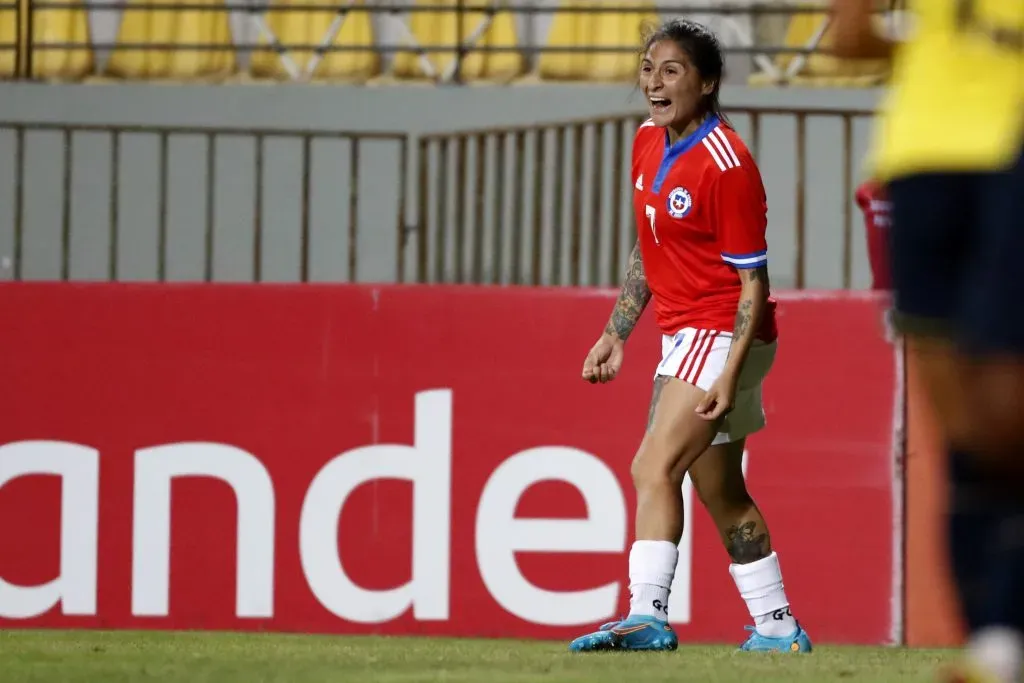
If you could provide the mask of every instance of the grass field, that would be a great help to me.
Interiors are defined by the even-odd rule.
[[[886,683],[934,683],[936,667],[953,656],[949,651],[838,647],[821,647],[809,656],[737,654],[733,647],[683,647],[678,652],[653,654],[621,653],[570,655],[562,643],[404,638],[253,635],[205,633],[2,631],[0,635],[0,681],[6,683],[119,683],[155,681],[178,683],[325,683],[332,682],[429,683],[530,683],[541,680],[562,683],[685,682],[700,683],[821,683],[827,681]]]

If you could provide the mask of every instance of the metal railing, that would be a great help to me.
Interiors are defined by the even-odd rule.
[[[417,136],[393,132],[299,131],[181,127],[0,123],[0,153],[12,159],[14,175],[6,187],[0,170],[0,201],[11,201],[10,225],[0,216],[0,256],[10,253],[12,267],[0,279],[266,280],[307,281],[376,281],[593,286],[617,285],[635,236],[629,155],[633,133],[644,116],[628,115]],[[872,110],[743,108],[726,111],[759,162],[768,193],[772,275],[782,287],[820,287],[824,271],[834,287],[851,288],[855,281],[854,195],[861,134],[869,125]],[[98,242],[106,245],[106,254],[95,254]],[[818,274],[809,274],[808,263],[818,264]]]
[[[336,53],[371,53],[387,59],[399,53],[414,54],[426,76],[440,81],[461,82],[464,62],[469,54],[514,53],[522,56],[527,64],[515,76],[537,75],[537,57],[549,53],[636,54],[640,31],[623,39],[623,44],[551,44],[539,35],[538,21],[561,13],[575,16],[628,14],[665,17],[690,15],[711,21],[722,35],[727,53],[752,59],[757,69],[782,78],[774,58],[784,55],[795,55],[793,70],[801,69],[808,56],[816,52],[829,21],[823,2],[733,2],[707,6],[682,3],[641,5],[609,2],[567,6],[555,0],[545,4],[516,5],[502,0],[458,0],[434,3],[392,2],[362,6],[351,0],[335,5],[318,4],[277,6],[230,0],[215,4],[191,2],[135,3],[119,0],[82,4],[81,0],[9,0],[0,7],[0,20],[14,14],[15,42],[0,47],[14,52],[12,78],[80,78],[111,75],[91,56],[100,54],[198,52],[249,56],[262,53],[273,53],[293,81],[312,78],[324,58]],[[226,21],[228,16],[242,17],[247,30],[225,42],[207,42],[184,38],[178,41],[97,38],[118,35],[120,18],[131,13],[163,12],[201,12]],[[417,12],[451,16],[458,39],[445,45],[413,33],[404,18]],[[325,14],[326,27],[321,35],[277,35],[269,18],[277,13]],[[47,41],[39,40],[36,29],[49,19],[60,16],[70,26],[69,12],[87,11],[93,31],[90,40],[60,39],[61,28],[50,26]],[[357,12],[370,14],[376,23],[376,38],[356,44],[336,41],[344,24]],[[800,45],[786,45],[785,19],[804,14],[819,15],[821,29]],[[512,16],[525,30],[517,31],[512,44],[493,45],[482,39],[499,14]],[[48,54],[89,53],[90,65],[42,67],[37,63]],[[430,63],[430,55],[451,54],[452,64],[444,70]],[[313,53],[309,63],[301,68],[294,58],[297,52]],[[229,69],[233,74],[244,74],[246,66],[235,64]],[[889,0],[882,5],[889,10],[904,0]],[[768,30],[757,27],[774,19],[777,25]],[[770,35],[775,40],[763,42],[763,35]]]
[[[127,230],[141,231],[144,225],[125,223],[125,204],[133,199],[140,205],[155,204],[155,271],[149,279],[164,281],[168,278],[169,231],[171,178],[169,162],[177,141],[202,139],[202,160],[179,176],[203,173],[202,190],[177,206],[202,207],[201,281],[214,281],[217,257],[218,151],[229,140],[241,141],[251,148],[251,156],[237,164],[240,171],[248,167],[249,186],[229,198],[228,211],[252,215],[248,239],[251,256],[250,281],[263,282],[267,233],[291,229],[297,236],[297,280],[304,282],[311,280],[312,161],[314,149],[331,141],[342,143],[343,166],[347,170],[340,218],[344,219],[345,268],[340,279],[355,281],[358,277],[358,247],[361,226],[360,207],[364,191],[360,167],[363,147],[372,141],[391,143],[398,193],[394,213],[399,244],[406,230],[404,225],[408,136],[403,133],[148,126],[53,124],[0,122],[0,151],[9,143],[14,172],[12,194],[13,206],[10,238],[12,279],[24,279],[26,234],[33,229],[41,233],[49,232],[48,215],[29,227],[27,194],[33,183],[48,190],[53,178],[59,178],[58,238],[39,250],[59,260],[59,273],[41,266],[38,271],[52,273],[52,279],[72,280],[72,238],[76,227],[71,203],[75,198],[76,141],[90,135],[102,135],[101,146],[91,145],[83,164],[89,174],[104,173],[104,193],[79,192],[78,203],[94,214],[100,204],[105,204],[107,248],[105,278],[112,281],[121,280],[122,249]],[[139,173],[155,170],[155,186],[143,196],[130,197],[122,190],[131,171],[125,172],[125,140],[156,142],[155,154],[135,166]],[[298,155],[287,170],[287,182],[276,186],[267,179],[268,156],[265,151],[270,141],[296,142]],[[291,225],[266,225],[265,215],[275,187],[278,195],[297,192],[298,211]],[[60,156],[44,151],[31,159],[27,153],[28,136],[59,137]],[[36,195],[35,214],[46,213],[45,206],[52,204],[50,191],[41,191]],[[137,251],[126,258],[145,259],[151,255]],[[322,192],[323,196],[337,195],[330,187]]]
[[[637,114],[497,129],[487,129],[423,136],[418,143],[419,222],[415,260],[417,281],[601,286],[618,283],[624,268],[625,258],[635,238],[629,156],[633,133],[646,116]],[[810,153],[809,122],[834,122],[838,139],[832,139],[838,188],[833,199],[842,212],[839,218],[840,282],[843,289],[853,286],[854,247],[855,123],[867,124],[873,110],[745,108],[727,110],[757,160],[765,159],[765,122],[779,117],[793,121],[792,138],[780,142],[783,149],[779,163],[792,165],[792,272],[784,280],[800,290],[806,286],[811,201],[808,192]],[[769,191],[769,208],[786,200],[782,193]],[[761,164],[763,175],[780,169]]]

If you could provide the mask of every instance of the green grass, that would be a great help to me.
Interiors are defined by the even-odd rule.
[[[176,683],[321,683],[349,681],[364,683],[532,683],[539,680],[563,683],[769,683],[821,683],[825,681],[876,683],[934,683],[936,667],[954,655],[950,651],[841,647],[821,647],[810,655],[772,655],[737,653],[733,647],[684,647],[673,653],[618,653],[570,655],[562,643],[411,638],[304,636],[253,634],[62,631],[0,631],[0,680],[4,683],[130,683],[153,681]]]

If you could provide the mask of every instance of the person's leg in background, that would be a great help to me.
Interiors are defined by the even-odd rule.
[[[966,669],[951,673],[950,680],[965,683],[992,681],[996,683],[1013,683],[1019,680],[1024,652],[1021,636],[1024,631],[1024,591],[1020,587],[1024,574],[1024,506],[1019,498],[1003,495],[992,471],[981,465],[973,452],[952,450],[950,463],[951,489],[949,532],[952,567],[960,598],[963,616],[969,635]]]
[[[1000,683],[1018,682],[1024,672],[1024,286],[1015,254],[1024,248],[1024,154],[1014,167],[1006,172],[986,174],[978,189],[976,236],[977,251],[966,277],[957,325],[965,401],[962,431],[953,434],[950,536],[955,572],[961,591],[965,617],[970,630],[968,657],[985,675]]]
[[[1008,475],[1022,454],[1020,434],[1024,428],[1023,367],[1013,356],[1024,322],[1018,312],[1024,299],[1024,287],[1011,262],[1014,241],[1024,248],[1024,232],[1007,230],[1007,216],[1019,221],[1020,213],[1008,213],[1011,192],[996,200],[997,189],[987,174],[932,174],[899,179],[889,186],[893,207],[891,250],[896,322],[921,371],[927,393],[948,445],[951,485],[949,532],[951,563],[965,621],[970,632],[965,669],[952,673],[950,681],[1012,683],[1019,679],[1024,610],[1014,606],[1023,599],[1024,582],[1009,577],[1023,577],[1024,528],[1014,532],[1022,513],[1019,481]]]

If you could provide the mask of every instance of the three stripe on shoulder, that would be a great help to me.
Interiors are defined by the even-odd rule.
[[[707,149],[717,165],[723,172],[729,169],[739,167],[741,163],[730,142],[722,130],[722,126],[716,126],[714,130],[702,140],[703,144]]]

